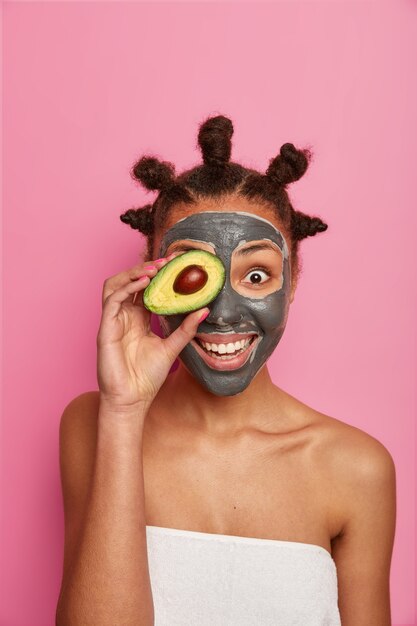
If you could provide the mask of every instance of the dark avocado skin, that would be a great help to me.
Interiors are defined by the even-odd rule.
[[[190,312],[202,308],[215,299],[225,283],[226,275],[225,268],[220,258],[209,252],[201,250],[191,250],[175,257],[158,272],[145,290],[143,296],[143,301],[145,308],[158,315],[171,315]],[[187,267],[195,264],[200,267],[207,273],[208,277],[206,284],[200,289],[194,293],[185,295],[176,293],[173,288],[174,283],[178,275]]]

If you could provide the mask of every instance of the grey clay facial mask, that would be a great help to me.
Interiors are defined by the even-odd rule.
[[[246,362],[239,369],[221,371],[210,367],[199,353],[194,340],[183,349],[179,356],[182,362],[197,380],[212,393],[219,396],[231,396],[242,392],[250,383],[272,353],[280,340],[285,328],[287,320],[291,287],[291,278],[288,248],[283,234],[269,221],[253,214],[242,212],[209,211],[191,215],[179,221],[165,233],[160,245],[159,256],[164,256],[169,246],[180,239],[210,244],[225,266],[226,270],[226,281],[218,296],[209,304],[210,314],[199,326],[197,334],[224,333],[224,343],[231,342],[228,333],[257,333],[254,345]],[[277,245],[282,254],[282,278],[281,287],[264,297],[249,297],[237,292],[231,284],[231,264],[233,251],[244,244],[261,240],[270,241]],[[166,337],[178,327],[186,315],[160,316],[162,329]]]

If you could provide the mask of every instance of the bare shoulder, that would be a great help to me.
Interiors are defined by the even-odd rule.
[[[336,418],[318,411],[286,393],[289,409],[294,419],[301,426],[304,431],[309,433],[309,440],[315,452],[314,458],[323,464],[323,469],[328,473],[332,474],[339,480],[350,482],[358,479],[377,480],[389,478],[395,470],[393,458],[386,446],[375,437],[361,429]]]
[[[64,409],[60,420],[59,437],[61,478],[65,510],[66,514],[69,507],[73,502],[74,498],[78,498],[81,490],[85,489],[88,474],[92,471],[94,461],[97,433],[97,421],[99,405],[99,391],[88,391],[77,396],[70,401]]]
[[[380,536],[385,536],[388,548],[391,540],[395,518],[396,482],[394,461],[390,452],[384,444],[375,437],[361,429],[302,404],[297,406],[307,427],[309,446],[309,457],[314,466],[317,483],[317,497],[322,499],[323,507],[326,511],[329,535],[333,541],[343,537],[345,541],[360,517],[364,523],[364,516],[368,515],[369,524],[380,525]],[[376,522],[375,517],[381,510],[381,502],[385,508],[385,518]]]
[[[320,413],[320,418],[318,422],[322,435],[320,439],[326,461],[337,478],[348,485],[357,485],[358,480],[374,484],[391,479],[395,471],[395,465],[391,453],[384,444],[375,437],[359,428],[332,417]]]
[[[375,437],[361,429],[333,417],[314,411],[314,417],[312,423],[315,434],[314,438],[316,451],[324,470],[338,490],[348,490],[361,488],[366,486],[370,488],[384,487],[388,483],[395,479],[395,465],[392,455],[385,445]]]
[[[65,407],[62,414],[60,424],[60,438],[69,436],[77,438],[91,435],[92,433],[96,432],[99,403],[99,391],[87,391],[73,398]]]
[[[99,404],[99,391],[89,391],[81,394],[72,399],[64,409],[61,417],[59,433],[61,469],[70,469],[75,472],[84,472],[86,465],[90,465],[95,450],[97,430],[97,420]]]
[[[332,555],[336,563],[338,575],[339,607],[343,624],[371,624],[386,625],[391,624],[389,582],[396,523],[396,473],[394,461],[390,452],[378,439],[358,428],[326,416],[322,421],[323,437],[323,452],[331,484],[330,490],[333,519],[338,519],[338,531],[332,543]]]

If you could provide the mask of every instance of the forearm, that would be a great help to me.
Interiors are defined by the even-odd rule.
[[[147,558],[145,510],[142,453],[143,424],[146,413],[143,409],[119,414],[100,404],[95,464],[89,499],[77,552],[73,557],[68,577],[63,586],[57,609],[57,626],[98,625],[153,626],[154,621],[152,597]]]

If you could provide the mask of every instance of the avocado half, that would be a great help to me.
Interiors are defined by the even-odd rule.
[[[143,296],[144,306],[150,311],[159,315],[170,315],[190,312],[206,306],[216,297],[224,285],[226,275],[225,268],[221,260],[215,255],[209,252],[201,250],[192,250],[179,255],[166,264],[156,275],[145,290]]]

